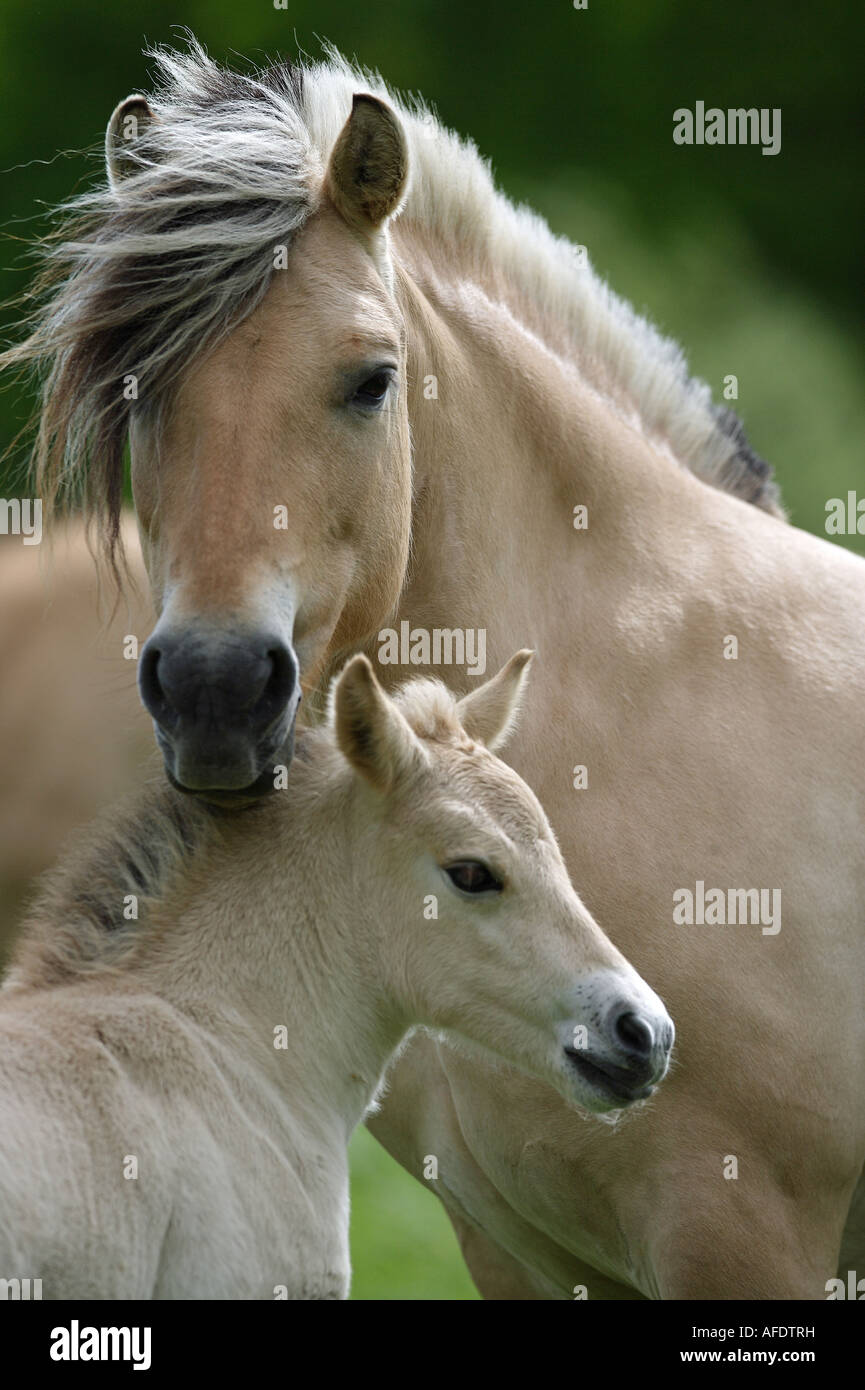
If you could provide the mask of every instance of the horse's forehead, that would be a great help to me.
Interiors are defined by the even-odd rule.
[[[311,217],[287,250],[283,269],[276,270],[266,302],[277,312],[294,307],[297,317],[345,320],[347,314],[359,321],[370,315],[391,323],[396,315],[395,306],[381,279],[372,255],[335,212],[324,210]]]
[[[208,407],[228,404],[239,388],[267,400],[276,389],[281,399],[285,391],[284,363],[290,360],[294,379],[314,381],[333,367],[382,351],[398,351],[403,337],[398,316],[371,263],[360,248],[350,248],[345,260],[336,260],[331,271],[326,261],[312,255],[306,259],[302,245],[281,270],[274,270],[272,282],[260,305],[229,333],[222,343],[187,375],[181,391],[185,398]]]
[[[234,372],[248,358],[256,357],[258,366],[271,361],[279,368],[288,354],[296,371],[318,371],[335,357],[350,357],[374,346],[399,346],[402,335],[398,312],[376,272],[375,265],[345,230],[346,245],[338,234],[327,238],[321,247],[303,231],[296,246],[291,245],[283,266],[274,270],[270,285],[259,306],[233,330],[203,366],[202,378],[219,377],[225,367]]]
[[[444,761],[441,789],[443,803],[455,808],[454,795],[455,791],[462,811],[467,810],[481,824],[485,823],[490,830],[503,831],[517,846],[530,847],[550,838],[547,822],[542,809],[524,782],[509,768],[483,750],[475,748],[470,754],[450,749]]]

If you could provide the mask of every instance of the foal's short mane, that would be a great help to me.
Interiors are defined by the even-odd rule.
[[[121,966],[148,935],[153,915],[188,878],[190,871],[209,872],[211,850],[218,860],[238,835],[260,840],[271,836],[286,804],[279,793],[241,811],[223,810],[176,791],[160,776],[71,836],[57,864],[43,875],[11,963],[7,986],[16,989],[53,987]],[[305,728],[296,740],[289,788],[290,814],[309,824],[326,797],[328,819],[336,806],[332,796],[345,781],[349,766],[336,747],[332,685],[326,721],[318,728]],[[439,680],[417,676],[390,693],[419,739],[472,750],[473,745],[458,722],[457,697]],[[134,899],[134,915],[127,911]]]
[[[167,783],[157,782],[138,792],[90,826],[72,836],[58,864],[42,877],[38,897],[29,914],[12,962],[10,982],[17,987],[50,987],[116,964],[136,946],[154,903],[158,902],[190,859],[217,834],[213,813],[197,801],[174,791]]]
[[[157,75],[150,103],[156,118],[143,125],[127,163],[134,171],[113,190],[105,184],[63,206],[63,223],[47,244],[39,305],[31,317],[32,336],[0,357],[0,365],[33,366],[43,376],[43,404],[35,451],[36,485],[48,510],[62,489],[79,493],[92,517],[100,518],[111,555],[117,542],[125,447],[131,411],[159,412],[189,359],[214,345],[260,302],[271,281],[275,246],[287,244],[317,206],[324,165],[359,88],[379,93],[399,110],[409,141],[411,182],[400,216],[420,226],[448,251],[442,262],[465,264],[515,298],[536,327],[564,345],[593,383],[701,479],[781,516],[770,468],[750,449],[737,416],[714,407],[708,385],[690,376],[682,353],[574,256],[574,247],[526,207],[516,207],[495,187],[489,167],[472,144],[444,128],[421,102],[400,100],[377,76],[354,68],[330,48],[325,62],[301,68],[281,60],[243,74],[220,68],[192,38],[186,51],[153,49]]]

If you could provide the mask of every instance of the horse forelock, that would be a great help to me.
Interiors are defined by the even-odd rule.
[[[155,116],[135,138],[134,173],[111,187],[106,183],[64,205],[59,230],[41,246],[44,262],[30,339],[0,357],[3,364],[35,367],[43,376],[42,407],[34,459],[35,482],[49,512],[61,492],[68,491],[104,522],[103,537],[112,555],[118,536],[126,440],[133,412],[159,410],[191,359],[205,353],[258,304],[268,288],[277,246],[288,243],[315,206],[317,163],[301,112],[303,85],[301,69],[282,61],[248,77],[217,66],[194,42],[187,53],[154,49],[157,77],[150,104]]]
[[[379,94],[396,107],[405,126],[410,152],[410,183],[400,216],[427,228],[499,285],[509,286],[539,324],[568,345],[588,377],[597,369],[613,406],[636,413],[647,434],[666,444],[681,463],[707,482],[777,514],[781,511],[768,466],[749,447],[736,417],[715,407],[708,386],[688,375],[681,350],[609,290],[588,264],[576,262],[572,243],[553,234],[543,219],[507,201],[475,147],[441,126],[421,103],[402,101],[374,75],[351,66],[330,48],[325,62],[301,68],[281,60],[243,74],[217,65],[191,37],[187,50],[152,49],[156,72],[149,103],[154,115],[134,141],[133,171],[112,188],[106,183],[64,205],[62,225],[45,247],[46,263],[30,339],[0,356],[0,365],[34,366],[44,377],[42,409],[34,459],[35,480],[47,512],[65,488],[80,495],[113,559],[122,500],[125,446],[133,412],[160,410],[190,362],[208,351],[260,303],[271,281],[276,247],[287,246],[318,204],[325,162],[359,87]]]

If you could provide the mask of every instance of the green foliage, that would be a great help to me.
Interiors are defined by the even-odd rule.
[[[359,1129],[351,1143],[352,1193],[351,1244],[354,1269],[351,1297],[356,1300],[456,1300],[479,1298],[460,1256],[457,1241],[449,1221],[437,1199],[389,1157],[365,1129]]]
[[[553,225],[587,246],[592,262],[613,287],[683,346],[693,372],[710,384],[716,400],[733,408],[744,420],[750,442],[774,467],[792,523],[825,537],[826,502],[851,490],[865,498],[865,397],[861,385],[865,371],[861,339],[820,297],[790,283],[768,266],[733,208],[720,199],[709,209],[681,209],[679,218],[650,236],[633,235],[640,220],[633,196],[605,179],[586,178],[576,190],[568,176],[536,186],[528,179],[520,187],[521,196],[545,213]],[[833,541],[865,555],[865,535],[831,537]],[[725,377],[736,375],[739,399],[723,400]]]

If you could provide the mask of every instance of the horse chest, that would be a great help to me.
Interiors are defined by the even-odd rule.
[[[348,1183],[345,1153],[334,1153],[331,1145],[300,1137],[297,1129],[273,1128],[267,1143],[262,1138],[262,1128],[248,1117],[251,1123],[218,1132],[208,1123],[195,1137],[194,1153],[190,1152],[189,1176],[177,1194],[167,1239],[163,1242],[158,1297],[293,1300],[339,1299],[347,1297],[350,1275],[348,1240]]]
[[[325,1211],[300,1205],[289,1190],[282,1201],[275,1195],[265,1203],[237,1202],[235,1194],[211,1192],[209,1201],[191,1204],[173,1218],[170,1239],[163,1245],[159,1283],[154,1297],[259,1300],[326,1300],[347,1298],[350,1279],[347,1225]]]

